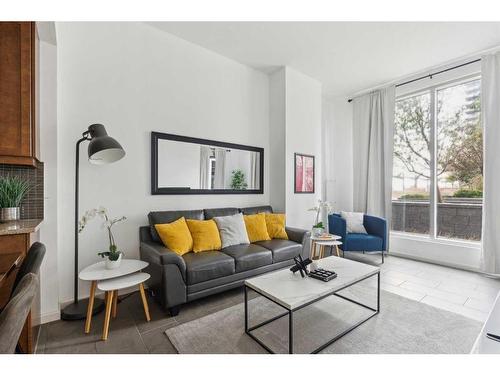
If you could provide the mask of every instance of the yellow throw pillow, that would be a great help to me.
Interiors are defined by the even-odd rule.
[[[265,216],[266,225],[269,236],[273,239],[279,239],[288,240],[287,234],[285,230],[285,214],[278,214],[266,213]]]
[[[187,225],[184,217],[181,218],[173,222],[165,224],[155,224],[155,228],[164,245],[173,251],[177,254],[181,256],[191,251],[193,247],[193,239]]]
[[[193,239],[193,250],[195,253],[204,251],[217,250],[221,250],[221,241],[219,233],[218,228],[214,220],[191,220],[187,219],[187,225]]]
[[[244,215],[244,219],[246,228],[250,243],[259,241],[270,240],[270,238],[267,230],[266,223],[265,213],[258,213],[260,214],[248,215]]]

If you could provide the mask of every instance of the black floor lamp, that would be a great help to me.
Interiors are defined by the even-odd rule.
[[[86,318],[88,300],[78,300],[78,274],[79,270],[78,263],[78,214],[79,192],[79,147],[82,142],[86,141],[90,141],[88,147],[88,158],[90,163],[99,165],[112,163],[119,160],[125,156],[125,152],[119,143],[113,138],[107,135],[105,128],[102,124],[93,124],[88,127],[88,130],[83,133],[81,138],[76,142],[76,166],[75,189],[75,208],[74,249],[75,253],[74,266],[74,301],[61,310],[61,319],[66,320],[79,320]],[[93,314],[103,310],[104,305],[102,300],[96,299],[94,303]]]

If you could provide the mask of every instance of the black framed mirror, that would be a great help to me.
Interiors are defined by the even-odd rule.
[[[263,148],[163,133],[157,132],[151,132],[151,191],[152,195],[173,194],[179,195],[190,194],[263,194],[264,178],[264,152]]]

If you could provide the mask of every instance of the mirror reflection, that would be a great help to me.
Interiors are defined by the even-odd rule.
[[[187,141],[158,138],[157,143],[157,190],[161,189],[159,193],[182,193],[182,191],[199,190],[200,195],[207,191],[222,191],[242,193],[247,192],[253,192],[261,190],[261,160],[262,150],[254,147],[256,151],[238,148],[238,145],[215,142],[217,145],[206,143],[194,143]],[[194,142],[202,141],[197,139],[190,139]],[[239,146],[246,148],[253,148],[246,146]],[[174,138],[185,138],[177,136]]]

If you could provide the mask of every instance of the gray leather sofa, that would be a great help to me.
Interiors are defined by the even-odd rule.
[[[140,258],[150,263],[146,270],[151,276],[148,282],[148,286],[153,295],[165,310],[169,310],[170,314],[174,316],[178,314],[180,306],[184,303],[227,290],[243,285],[245,279],[274,270],[291,266],[293,262],[293,257],[300,254],[304,257],[309,256],[309,231],[286,227],[289,240],[274,239],[250,244],[230,246],[219,251],[208,251],[197,253],[190,253],[180,256],[164,246],[155,229],[153,224],[173,222],[181,217],[201,220],[221,216],[231,215],[241,212],[245,214],[253,214],[261,212],[272,212],[272,208],[268,206],[241,208],[227,208],[181,211],[166,211],[150,212],[148,215],[150,226],[140,227]]]

